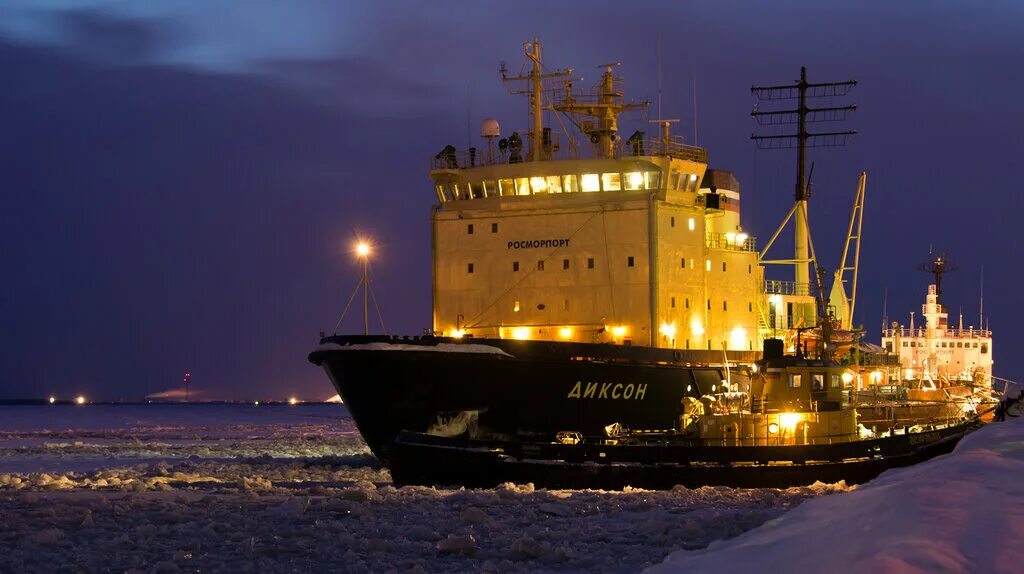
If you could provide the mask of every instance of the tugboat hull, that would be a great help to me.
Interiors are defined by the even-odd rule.
[[[404,433],[388,447],[392,477],[396,484],[461,485],[472,487],[492,487],[505,482],[532,483],[538,487],[562,489],[594,489],[615,490],[630,487],[653,489],[669,489],[677,485],[693,488],[712,485],[745,488],[783,488],[806,485],[816,482],[858,484],[872,479],[888,469],[912,465],[951,451],[962,437],[979,426],[974,420],[940,430],[844,444],[826,445],[770,447],[748,447],[648,445],[640,446],[526,444],[493,444]]]

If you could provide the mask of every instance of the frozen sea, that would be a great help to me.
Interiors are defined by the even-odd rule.
[[[388,471],[370,454],[343,405],[53,405],[0,407],[0,572],[177,572],[182,571],[231,572],[634,572],[662,563],[671,552],[704,549],[714,541],[729,540],[780,517],[810,499],[832,498],[851,489],[842,484],[786,489],[677,488],[671,491],[551,491],[510,484],[487,490],[393,487]]]

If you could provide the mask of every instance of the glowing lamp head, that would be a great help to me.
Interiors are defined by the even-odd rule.
[[[627,333],[627,328],[624,326],[615,326],[611,328],[612,335],[616,338],[620,338],[624,337]]]
[[[254,402],[254,406],[259,406],[260,402],[257,400],[255,401]]]
[[[462,338],[465,334],[465,329],[455,329],[451,331],[450,336],[457,339]]]
[[[790,432],[794,430],[799,422],[802,420],[802,415],[798,413],[783,413],[779,415],[779,422],[783,429]]]
[[[55,404],[56,400],[56,397],[54,396],[50,396],[48,400],[49,404]]]
[[[357,242],[357,244],[355,249],[356,253],[359,257],[364,258],[368,257],[370,251],[370,247],[368,243],[364,241]]]
[[[80,395],[75,398],[75,403],[79,405],[81,405],[85,404],[86,400],[85,396]]]
[[[638,172],[630,172],[627,176],[629,184],[631,188],[638,188],[642,187],[644,181],[644,177],[642,173]]]
[[[674,339],[676,335],[676,327],[674,323],[664,323],[659,327],[659,332],[664,336],[670,339]]]
[[[529,329],[525,327],[517,327],[512,330],[512,338],[519,340],[526,340],[529,336]]]
[[[568,327],[562,327],[559,331],[559,336],[563,339],[568,339],[572,338],[573,334],[572,328]]]
[[[847,384],[851,383],[854,379],[854,375],[851,373],[847,371],[848,372],[844,372],[841,376],[843,383]]]
[[[290,397],[288,400],[289,405],[295,406],[294,405],[298,404],[298,399],[294,397]]]
[[[699,320],[695,319],[691,322],[690,329],[691,333],[695,336],[701,336],[705,333],[705,329]]]

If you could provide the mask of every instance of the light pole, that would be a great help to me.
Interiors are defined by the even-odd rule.
[[[368,335],[368,258],[370,251],[370,245],[364,241],[360,241],[356,247],[356,253],[362,260],[362,277],[364,309],[364,335]]]

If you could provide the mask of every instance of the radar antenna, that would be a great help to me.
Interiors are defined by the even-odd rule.
[[[920,264],[918,270],[934,275],[935,279],[936,295],[936,303],[941,305],[942,287],[942,276],[946,273],[957,270],[958,266],[948,261],[945,253],[939,253],[935,258]]]

